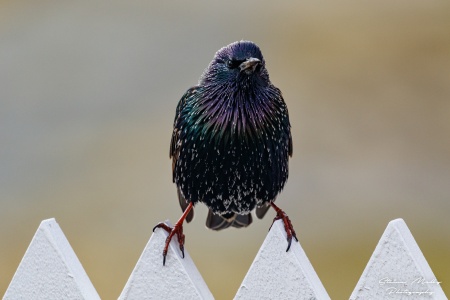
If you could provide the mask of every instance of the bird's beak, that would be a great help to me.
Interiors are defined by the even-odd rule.
[[[255,58],[250,58],[240,64],[239,67],[241,72],[245,72],[246,74],[250,74],[254,72],[256,68],[261,62],[259,59]]]

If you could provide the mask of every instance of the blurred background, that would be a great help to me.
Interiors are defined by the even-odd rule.
[[[282,91],[290,112],[295,152],[290,163],[290,179],[276,203],[289,214],[304,249],[332,299],[348,299],[388,222],[400,217],[405,220],[446,294],[450,294],[450,3],[446,1],[314,1],[263,3],[256,1],[236,2],[200,1],[185,5],[185,1],[60,1],[0,0],[0,296],[4,293],[41,220],[54,216],[66,235],[102,299],[117,299],[157,222],[168,219],[175,223],[181,214],[171,176],[169,145],[176,104],[188,87],[193,86],[218,49],[236,40],[247,39],[256,42],[262,49],[272,81]],[[194,221],[185,227],[186,247],[211,290],[217,299],[232,299],[266,235],[274,215],[271,211],[263,221],[257,220],[247,229],[213,232],[205,229],[206,208],[198,204]]]

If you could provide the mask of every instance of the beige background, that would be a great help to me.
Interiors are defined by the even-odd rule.
[[[168,156],[171,130],[176,104],[186,89],[193,85],[219,48],[238,39],[251,39],[262,48],[273,83],[282,90],[290,112],[294,143],[289,182],[277,202],[291,217],[303,247],[331,297],[336,300],[348,298],[388,222],[397,217],[404,218],[446,293],[450,295],[450,7],[449,1],[300,1],[296,5],[287,0],[265,5],[258,1],[205,1],[201,2],[165,1],[6,1],[0,2],[0,296],[4,293],[40,221],[53,216],[57,219],[103,300],[117,298],[157,222],[168,219],[175,221],[181,213],[171,179],[171,163]],[[210,231],[205,228],[206,209],[199,205],[193,222],[185,227],[187,248],[217,299],[232,298],[265,237],[274,213],[242,230]]]

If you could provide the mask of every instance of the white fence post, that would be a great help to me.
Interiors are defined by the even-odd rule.
[[[247,299],[313,299],[321,300],[330,298],[313,268],[300,244],[293,239],[290,250],[286,252],[287,245],[286,232],[282,220],[278,220],[273,225],[254,260],[237,293],[235,298],[240,300]]]
[[[78,259],[60,228],[54,218],[42,221],[29,246],[4,296],[3,300],[16,299],[46,299],[50,300],[71,299],[100,299]]]
[[[42,221],[27,250],[3,298],[4,300],[27,299],[91,299],[96,300],[100,298],[59,226],[53,218]],[[401,218],[389,223],[352,294],[349,300],[408,299],[424,299],[443,300],[447,298],[405,223]],[[299,243],[293,241],[290,250],[286,252],[287,243],[284,225],[280,220],[274,223],[236,294],[235,299],[302,299],[315,300],[330,299]],[[207,286],[186,250],[184,260],[181,256],[177,239],[173,238],[170,244],[165,267],[162,263],[162,251],[168,233],[162,229],[157,229],[152,235],[127,282],[119,300],[174,299],[214,299]]]
[[[185,248],[185,255],[184,260],[181,256],[181,252],[175,235],[170,244],[165,266],[163,266],[163,261],[162,252],[168,233],[162,229],[156,229],[152,235],[127,282],[125,287],[119,298],[121,300],[130,300],[134,299],[138,300],[153,299],[214,299],[206,284],[197,269]],[[167,220],[166,224],[170,225]]]
[[[440,300],[447,299],[442,289],[406,224],[402,219],[396,219],[389,223],[365,269],[354,290],[350,298],[351,300],[362,299],[433,299]]]

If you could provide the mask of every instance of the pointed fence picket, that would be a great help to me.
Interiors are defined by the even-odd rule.
[[[61,229],[54,219],[50,219],[42,221],[29,246],[4,296],[3,300],[28,299],[100,299],[94,287],[89,279],[77,257],[63,233]]]
[[[31,242],[3,298],[4,300],[19,299],[100,299],[83,268],[55,219],[49,219],[42,222]],[[404,221],[400,218],[389,223],[353,292],[349,299],[425,299],[442,300],[447,298]],[[235,299],[304,299],[313,300],[330,299],[327,293],[299,243],[293,242],[290,250],[286,253],[285,244],[286,235],[282,221],[277,221],[273,225],[236,294]],[[180,255],[178,242],[173,238],[170,245],[165,267],[161,263],[161,249],[167,236],[167,231],[157,229],[151,237],[126,284],[118,300],[147,299],[214,299],[206,284],[186,250],[184,260]]]

